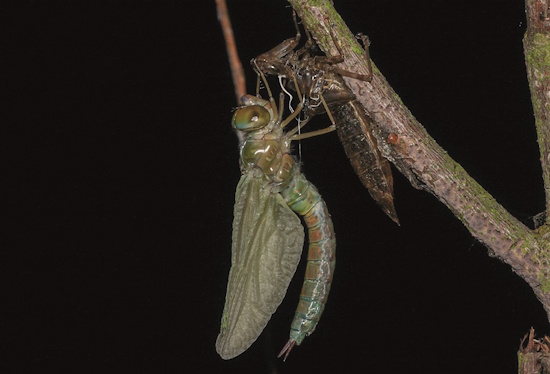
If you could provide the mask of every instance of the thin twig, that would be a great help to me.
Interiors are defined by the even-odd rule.
[[[230,20],[225,0],[216,0],[218,19],[221,25],[226,45],[227,52],[230,64],[237,102],[241,105],[241,97],[246,94],[246,85],[244,73],[242,65],[237,53],[237,49]]]

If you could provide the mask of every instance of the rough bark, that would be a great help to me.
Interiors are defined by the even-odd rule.
[[[549,92],[550,88],[550,21],[548,0],[526,0],[525,4],[527,23],[527,29],[523,40],[526,68],[530,89],[542,167],[546,206],[546,223],[538,229],[539,240],[546,246],[541,246],[538,256],[545,259],[543,266],[548,267],[549,229],[548,223],[550,204],[550,102]],[[546,337],[540,341],[534,339],[534,330],[531,329],[526,346],[522,343],[518,352],[518,373],[523,374],[537,374],[550,373],[550,340]],[[546,304],[544,309],[548,311]]]
[[[346,81],[368,113],[374,118],[377,126],[376,134],[382,152],[409,180],[413,186],[430,192],[449,208],[468,229],[472,235],[486,246],[490,253],[509,265],[521,277],[529,284],[550,316],[550,289],[548,241],[547,237],[550,233],[545,226],[534,232],[520,222],[508,212],[455,161],[443,150],[414,117],[389,85],[380,71],[372,63],[374,76],[371,83],[350,79]],[[339,66],[346,70],[366,74],[366,66],[362,49],[332,5],[329,0],[290,0],[290,2],[326,54],[333,55],[337,53],[329,32],[329,26],[344,52],[345,61]],[[391,134],[391,142],[386,141]]]
[[[520,222],[505,209],[441,148],[414,117],[389,85],[380,71],[372,63],[374,76],[371,83],[349,79],[345,80],[366,110],[376,122],[377,128],[375,135],[383,155],[395,165],[409,180],[413,186],[430,192],[449,208],[468,229],[472,235],[486,246],[491,254],[507,264],[528,283],[550,317],[550,278],[549,265],[550,231],[546,225],[532,231]],[[548,166],[550,147],[550,139],[548,123],[549,114],[550,44],[546,31],[550,22],[538,14],[542,2],[545,10],[547,0],[525,0],[529,18],[539,19],[541,24],[536,32],[528,30],[525,38],[526,58],[533,97],[533,102],[538,132],[547,201],[548,207],[550,199],[550,174]],[[330,26],[344,53],[345,61],[339,66],[346,70],[365,74],[367,70],[361,47],[334,8],[329,0],[289,0],[324,52],[330,55],[337,54],[329,30]]]
[[[546,211],[547,223],[550,216],[548,212],[550,208],[550,130],[549,122],[550,116],[550,98],[548,95],[550,87],[550,15],[548,9],[548,0],[526,0],[527,29],[523,40],[526,65],[531,94],[536,127],[540,152],[546,202]]]
[[[374,77],[370,83],[345,78],[347,83],[365,109],[376,122],[377,128],[375,133],[381,151],[409,180],[414,187],[428,191],[445,204],[468,229],[472,235],[486,246],[491,254],[507,264],[529,284],[550,318],[550,140],[550,19],[549,0],[525,0],[527,20],[527,30],[523,41],[527,73],[530,87],[541,160],[546,201],[546,223],[535,230],[530,230],[509,213],[431,138],[426,131],[405,106],[373,63]],[[361,48],[329,0],[289,0],[324,52],[330,55],[337,54],[329,30],[329,26],[344,52],[345,61],[339,66],[346,70],[366,74],[366,65]],[[519,373],[550,373],[550,340],[546,337],[541,341],[534,339],[534,331],[531,330],[527,344],[522,343],[518,353]]]

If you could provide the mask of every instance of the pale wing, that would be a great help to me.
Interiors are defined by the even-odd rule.
[[[223,359],[231,359],[248,349],[261,333],[283,299],[300,259],[304,238],[304,231],[298,216],[287,206],[280,194],[271,192],[269,187],[265,188],[261,178],[253,176],[253,171],[242,176],[237,188],[234,212],[232,254],[232,265],[230,270],[224,310],[221,325],[221,331],[216,342],[217,351]]]

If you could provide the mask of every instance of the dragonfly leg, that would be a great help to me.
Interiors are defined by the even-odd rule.
[[[366,35],[359,33],[356,37],[357,39],[361,39],[363,43],[364,49],[364,56],[366,60],[368,73],[366,74],[361,74],[345,70],[338,67],[334,67],[334,71],[342,76],[364,81],[370,82],[372,79],[372,67],[369,50],[370,41]],[[342,52],[336,40],[333,39],[336,47],[341,55]],[[343,62],[343,58],[342,61],[337,62]]]
[[[337,73],[342,76],[348,77],[359,80],[368,81],[370,82],[372,78],[372,69],[369,50],[370,42],[367,36],[361,33],[357,34],[356,38],[362,40],[364,48],[364,56],[366,60],[368,73],[366,74],[361,74],[353,72],[348,71],[340,68],[336,66],[336,64],[344,62],[344,57],[343,52],[339,44],[334,35],[332,27],[329,30],[329,31],[334,44],[339,54],[329,57],[321,58],[317,63],[323,64],[327,64],[334,65],[333,70]]]
[[[287,74],[285,73],[291,69],[285,64],[289,59],[287,56],[296,48],[301,38],[301,35],[296,17],[296,13],[293,11],[293,18],[296,30],[296,36],[285,40],[275,47],[251,60],[251,64],[267,74],[274,75]]]
[[[298,130],[298,126],[287,132],[287,134],[291,140],[298,140],[308,138],[325,134],[336,130],[336,123],[328,106],[323,95],[319,93],[320,98],[322,102],[326,112],[331,122],[331,126],[318,130],[296,135],[295,134]],[[303,128],[311,118],[311,117],[306,120],[304,124],[301,124],[300,128]]]
[[[308,29],[304,26],[304,32],[306,36],[306,42],[303,47],[299,49],[296,53],[296,58],[299,60],[305,53],[309,53],[315,44]]]
[[[274,99],[270,88],[266,78],[264,74],[260,68],[255,64],[255,60],[251,60],[254,64],[254,69],[258,75],[257,91],[258,91],[259,91],[259,87],[260,77],[263,82],[264,82],[266,89],[268,93],[269,99],[270,104],[273,109],[274,113],[277,113],[277,106]],[[257,92],[257,96],[259,97],[259,93]]]
[[[279,97],[279,104],[278,121],[280,122],[283,116],[284,108],[284,93],[282,92],[280,92]]]

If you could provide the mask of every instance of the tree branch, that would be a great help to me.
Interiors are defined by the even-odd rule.
[[[377,127],[375,132],[381,152],[408,178],[412,185],[430,192],[449,208],[463,223],[474,237],[486,245],[490,253],[506,263],[530,285],[550,317],[550,278],[548,272],[548,252],[544,249],[548,239],[542,232],[533,232],[509,213],[430,137],[426,131],[414,117],[389,85],[379,70],[372,63],[374,76],[371,83],[345,78],[347,83],[371,117],[375,120]],[[329,26],[333,31],[335,40],[340,44],[345,60],[340,67],[346,70],[365,74],[367,70],[362,49],[329,0],[289,0],[324,52],[334,56],[337,52],[329,32]],[[545,183],[550,179],[546,176]]]

